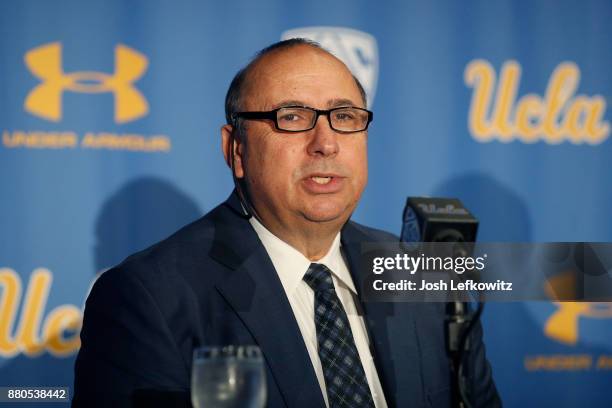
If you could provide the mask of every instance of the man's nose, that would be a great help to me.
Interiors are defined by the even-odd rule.
[[[317,119],[315,126],[311,131],[312,133],[312,138],[308,146],[308,153],[312,155],[333,156],[339,152],[338,138],[339,134],[330,127],[330,123],[326,115],[320,115]]]

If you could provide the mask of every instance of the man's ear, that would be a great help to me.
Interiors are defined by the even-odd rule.
[[[231,168],[236,178],[240,179],[244,177],[243,159],[243,145],[233,134],[233,126],[226,124],[221,127],[222,145],[223,154],[227,165]]]

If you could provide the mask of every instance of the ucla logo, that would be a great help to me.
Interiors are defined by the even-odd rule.
[[[13,270],[9,268],[0,268],[0,357],[7,358],[13,357],[21,353],[29,357],[35,357],[46,351],[57,357],[63,357],[72,355],[80,348],[80,341],[79,334],[82,323],[82,313],[80,309],[73,305],[68,304],[57,306],[45,317],[44,313],[53,277],[52,272],[45,268],[38,268],[33,271],[25,294],[22,298],[22,282],[20,276]],[[21,313],[18,312],[21,303]],[[16,317],[20,318],[18,323]]]
[[[600,144],[609,136],[610,128],[609,123],[603,120],[606,109],[606,101],[602,95],[589,96],[580,94],[575,95],[580,81],[580,70],[576,64],[569,62],[560,63],[551,74],[544,97],[531,93],[516,99],[521,75],[521,65],[515,61],[506,61],[502,66],[499,79],[490,63],[484,60],[474,60],[466,66],[464,79],[467,86],[473,88],[469,117],[469,129],[473,137],[480,142],[488,142],[496,139],[502,142],[517,140],[527,143],[543,141],[549,144],[557,144],[566,141],[576,144],[587,143],[593,145]]]
[[[368,33],[352,29],[337,27],[306,27],[289,30],[283,33],[281,37],[284,40],[292,38],[306,38],[317,42],[345,63],[351,71],[358,79],[366,91],[368,106],[372,106],[377,84],[379,64],[378,49],[376,39]]]
[[[142,117],[148,113],[148,105],[144,96],[134,87],[133,83],[143,76],[148,66],[148,60],[144,55],[124,45],[117,45],[115,49],[115,70],[113,74],[91,71],[84,71],[68,73],[63,72],[62,55],[62,46],[58,41],[40,46],[27,52],[25,56],[26,65],[33,75],[40,79],[42,83],[37,86],[27,95],[24,105],[25,110],[32,114],[48,120],[57,122],[62,119],[62,92],[69,91],[83,93],[94,93],[113,92],[115,101],[114,112],[114,119],[116,123],[123,123],[135,120]]]

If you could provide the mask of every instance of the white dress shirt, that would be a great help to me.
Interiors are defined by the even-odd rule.
[[[318,352],[316,329],[314,319],[314,292],[303,279],[309,267],[312,262],[297,250],[274,235],[259,222],[255,217],[251,217],[250,221],[272,261],[286,294],[300,330],[321,389],[327,407],[329,407],[323,371]],[[364,320],[358,313],[355,303],[357,293],[340,248],[340,233],[338,233],[328,253],[315,263],[323,264],[331,270],[333,282],[338,296],[346,312],[359,356],[365,372],[374,403],[377,408],[386,408],[387,404],[383,394],[382,388],[371,354]]]

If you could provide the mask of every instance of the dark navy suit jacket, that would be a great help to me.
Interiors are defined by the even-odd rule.
[[[82,345],[75,366],[75,389],[73,407],[168,406],[189,405],[190,370],[193,348],[204,345],[255,344],[261,346],[265,359],[268,393],[267,407],[314,408],[325,406],[318,382],[300,331],[272,262],[241,208],[235,192],[228,200],[197,221],[185,227],[166,240],[128,258],[121,264],[103,274],[96,282],[87,300],[81,337]],[[362,305],[374,359],[389,407],[450,407],[450,375],[444,335],[444,305],[437,303],[364,303]],[[472,335],[468,369],[469,380],[476,407],[500,406],[485,353],[479,324]],[[358,266],[361,242],[398,241],[393,235],[348,221],[341,233],[342,247],[357,288],[360,281]]]

